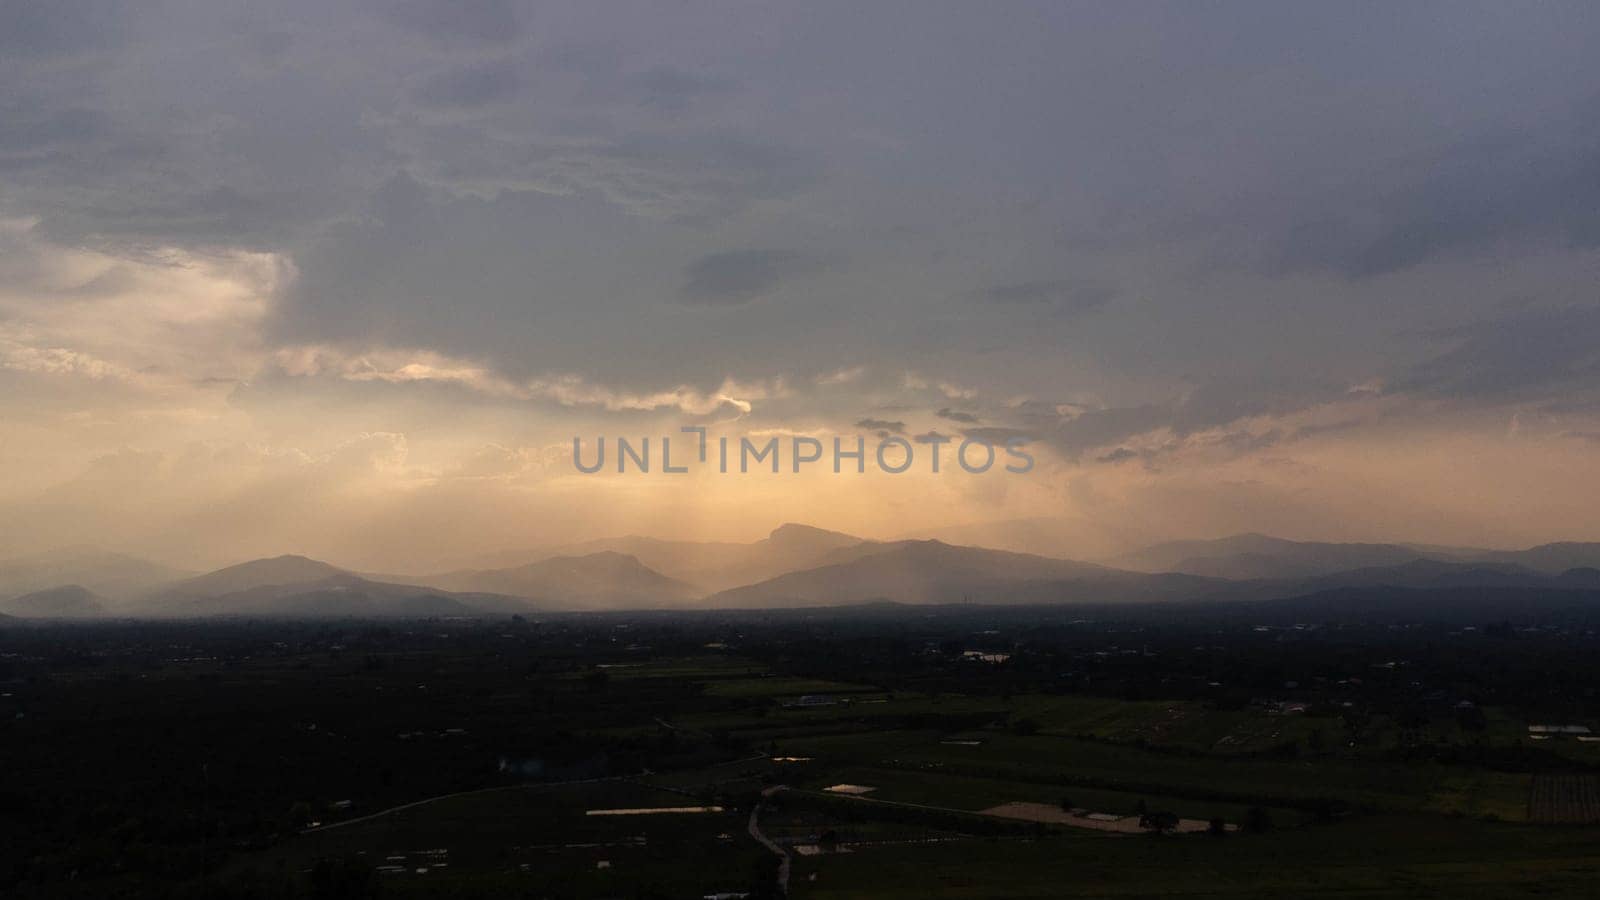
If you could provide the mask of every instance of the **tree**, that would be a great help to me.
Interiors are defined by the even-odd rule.
[[[1156,835],[1163,834],[1175,830],[1179,824],[1179,818],[1175,813],[1168,811],[1154,811],[1144,813],[1140,818],[1140,827]]]
[[[1250,808],[1247,812],[1244,825],[1245,830],[1258,833],[1270,830],[1272,826],[1270,816],[1264,808],[1258,806]]]
[[[289,809],[287,816],[289,829],[298,830],[305,827],[310,823],[312,814],[311,803],[304,801],[296,801]]]
[[[374,871],[358,858],[348,857],[335,860],[321,859],[316,862],[309,873],[308,879],[311,897],[333,900],[353,900],[378,896],[378,890]]]

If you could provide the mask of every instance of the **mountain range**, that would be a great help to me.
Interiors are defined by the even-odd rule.
[[[704,591],[717,591],[765,580],[784,573],[824,564],[830,553],[876,543],[850,535],[799,524],[785,524],[775,529],[764,539],[749,543],[699,542],[632,536],[594,541],[563,548],[565,554],[582,555],[608,551],[632,556],[644,565],[667,576],[699,587]]]
[[[1555,604],[1600,604],[1600,543],[1559,543],[1512,551],[1399,544],[1300,542],[1256,534],[1158,544],[1098,563],[929,540],[874,541],[804,525],[787,524],[750,543],[680,541],[632,536],[576,544],[517,566],[460,569],[427,576],[360,573],[299,555],[260,559],[197,575],[124,555],[84,547],[0,563],[0,614],[26,618],[258,616],[309,617],[410,617],[498,615],[539,611],[583,610],[818,607],[880,602],[907,604],[1091,604],[1271,602],[1309,612],[1412,609],[1470,595],[1473,609],[1500,604],[1513,611],[1533,596]]]
[[[521,566],[499,569],[457,571],[424,578],[393,577],[388,580],[407,582],[448,591],[507,595],[524,598],[539,604],[596,609],[620,609],[675,605],[694,599],[700,593],[693,586],[666,575],[646,565],[635,556],[611,550],[601,550],[583,555],[560,555]]]
[[[1600,543],[1553,543],[1516,551],[1385,543],[1300,542],[1252,533],[1212,540],[1179,541],[1157,544],[1107,561],[1117,567],[1146,572],[1176,572],[1237,580],[1304,577],[1334,574],[1342,571],[1396,566],[1416,560],[1515,566],[1554,575],[1575,568],[1600,568]]]

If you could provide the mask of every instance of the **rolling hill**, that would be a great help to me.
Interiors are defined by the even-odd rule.
[[[1170,571],[1234,580],[1303,578],[1396,567],[1419,561],[1480,566],[1487,574],[1496,570],[1516,569],[1524,573],[1555,575],[1578,568],[1600,568],[1600,543],[1569,542],[1545,544],[1522,550],[1506,550],[1393,543],[1339,543],[1294,541],[1253,533],[1211,540],[1174,541],[1155,545],[1107,560],[1108,565],[1144,572]]]
[[[406,585],[398,585],[372,581],[348,574],[339,574],[315,581],[283,585],[261,585],[212,596],[187,595],[167,601],[160,610],[165,616],[177,617],[250,616],[299,618],[360,617],[397,618],[472,615],[488,610],[472,604],[468,597]]]
[[[1453,591],[1486,603],[1487,592],[1562,599],[1566,592],[1600,592],[1600,566],[1563,566],[1595,557],[1598,544],[1562,543],[1513,552],[1405,545],[1297,542],[1252,533],[1213,541],[1171,541],[1118,559],[1133,569],[929,540],[878,542],[790,523],[751,543],[706,543],[627,537],[587,544],[632,548],[645,556],[614,549],[585,549],[513,567],[470,569],[419,577],[361,574],[299,555],[256,560],[168,582],[175,570],[105,551],[76,549],[0,564],[12,585],[58,579],[0,602],[0,611],[31,618],[86,618],[109,614],[161,616],[413,616],[503,614],[545,609],[583,610],[816,607],[867,603],[1100,604],[1182,601],[1211,603],[1302,602],[1309,610],[1343,596],[1370,607],[1388,596],[1403,604],[1449,603]],[[130,599],[106,598],[91,582],[127,589],[157,584]]]
[[[324,562],[300,556],[289,555],[266,559],[253,560],[188,579],[140,600],[137,613],[160,617],[254,616],[287,617],[416,617],[528,612],[534,607],[523,599],[486,592],[466,593],[407,583],[395,583],[364,577]]]
[[[1414,548],[1398,544],[1299,542],[1253,533],[1212,540],[1191,540],[1162,543],[1109,560],[1109,564],[1122,568],[1146,572],[1176,572],[1234,580],[1274,579],[1319,576],[1348,570],[1399,565],[1426,556]]]
[[[1547,573],[1556,574],[1575,569],[1600,569],[1600,543],[1590,542],[1559,542],[1545,544],[1522,550],[1500,551],[1478,551],[1472,558],[1486,562],[1512,564]]]
[[[102,598],[82,586],[74,584],[38,591],[14,598],[0,605],[0,612],[24,618],[65,618],[70,619],[93,618],[106,614],[107,608]]]
[[[673,579],[693,585],[704,591],[716,591],[766,580],[785,573],[819,565],[832,552],[870,542],[848,534],[792,523],[778,527],[762,540],[746,543],[676,541],[634,536],[592,541],[566,548],[563,552],[574,555],[611,551],[632,556],[645,566]]]
[[[258,588],[312,583],[351,573],[327,563],[296,555],[284,555],[278,557],[254,560],[221,569],[181,581],[164,590],[158,599],[167,600],[215,597]]]
[[[1122,571],[1088,563],[929,541],[910,541],[876,546],[871,553],[859,553],[854,558],[782,575],[763,582],[720,592],[706,599],[708,606],[728,608],[841,605],[883,601],[912,604],[955,603],[1038,603],[1162,601],[1192,597],[1223,587],[1218,581],[1179,574],[1147,574]]]
[[[80,546],[60,549],[40,554],[0,561],[0,598],[14,597],[76,584],[102,598],[120,600],[135,597],[194,574],[143,559],[94,547]]]
[[[500,594],[537,600],[543,605],[565,608],[642,608],[685,605],[700,593],[691,586],[652,569],[633,556],[615,551],[600,551],[579,556],[558,556],[522,566],[503,569],[461,571],[414,580],[419,584],[450,591]]]
[[[1549,592],[1600,589],[1600,570],[1576,569],[1554,576],[1516,565],[1409,558],[1398,564],[1357,568],[1310,576],[1232,580],[1189,573],[1137,572],[1066,560],[927,541],[912,541],[854,546],[834,551],[820,566],[714,594],[705,600],[707,606],[730,608],[844,605],[882,601],[910,604],[973,602],[990,604],[1275,601],[1318,595],[1400,592],[1419,592],[1432,601],[1447,602],[1450,590]]]

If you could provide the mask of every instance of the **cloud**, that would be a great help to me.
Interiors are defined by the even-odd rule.
[[[48,3],[31,3],[26,0],[6,0],[0,3],[0,54],[15,54],[28,58],[68,56],[109,46],[127,20],[125,5],[111,0],[64,0]]]
[[[421,81],[412,92],[413,100],[422,106],[438,108],[464,108],[479,107],[515,95],[522,82],[517,66],[512,60],[503,59],[469,64],[436,73]]]
[[[1005,427],[986,427],[981,428],[964,429],[962,433],[965,438],[995,445],[1003,445],[1012,440],[1032,441],[1038,436],[1031,430]]]
[[[904,434],[906,425],[903,421],[868,418],[864,418],[855,422],[855,427],[875,431],[881,431],[899,434]]]
[[[1457,342],[1455,347],[1417,365],[1395,382],[1396,389],[1461,397],[1556,397],[1575,389],[1600,389],[1600,307],[1575,305],[1520,310],[1436,334],[1440,338]]]
[[[1533,134],[1523,130],[1482,133],[1404,162],[1399,175],[1372,172],[1365,190],[1342,190],[1313,215],[1292,224],[1278,241],[1271,265],[1280,271],[1330,270],[1355,279],[1384,275],[1443,258],[1475,252],[1503,252],[1504,245],[1555,241],[1582,248],[1600,247],[1600,130],[1593,123],[1599,103],[1591,98],[1570,111],[1571,118],[1558,127]]]
[[[686,282],[678,295],[685,304],[705,306],[739,306],[770,296],[787,282],[814,275],[824,269],[821,258],[813,254],[782,250],[739,250],[711,254],[697,260],[686,269]]]
[[[624,77],[623,82],[628,92],[636,96],[640,105],[665,113],[681,113],[706,100],[731,93],[738,85],[733,79],[665,65],[659,65]]]
[[[61,347],[33,347],[0,337],[0,368],[36,374],[80,376],[96,380],[111,379],[131,381],[137,378],[136,373],[120,365],[77,351]]]
[[[565,407],[586,407],[613,412],[645,412],[671,410],[698,417],[728,411],[741,415],[752,411],[755,401],[786,396],[787,390],[781,381],[750,383],[727,378],[716,389],[707,391],[687,385],[640,391],[622,389],[599,384],[575,374],[561,373],[518,380],[499,373],[484,364],[451,357],[430,350],[380,347],[352,350],[330,345],[302,345],[279,348],[272,361],[278,372],[293,378],[332,377],[346,382],[397,385],[438,385],[460,388],[488,398],[547,401]]]
[[[834,386],[856,382],[866,373],[866,366],[848,366],[818,375],[814,380],[819,386]]]
[[[215,378],[230,379],[250,374],[262,359],[257,330],[267,311],[271,296],[289,275],[285,260],[273,254],[238,252],[197,252],[169,246],[132,249],[116,254],[60,244],[41,234],[34,222],[0,222],[0,364],[11,370],[42,375],[76,376],[179,391]]]
[[[1046,305],[1063,313],[1084,313],[1107,307],[1120,293],[1112,286],[1092,280],[1047,280],[1001,284],[975,292],[972,296],[981,302],[1006,305]]]
[[[522,32],[522,19],[517,6],[512,0],[374,0],[382,16],[405,29],[442,45],[493,45],[515,41]]]
[[[971,413],[956,410],[946,407],[939,410],[934,414],[941,418],[960,423],[975,424],[980,421],[979,417]]]

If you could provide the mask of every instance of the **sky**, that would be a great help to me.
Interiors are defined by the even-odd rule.
[[[1027,532],[1062,557],[1099,558],[1147,541],[1261,531],[1293,538],[1512,546],[1600,537],[1600,36],[1600,8],[1591,3],[538,3],[474,0],[241,3],[0,0],[0,557],[86,542],[195,567],[288,551],[391,572],[622,533],[746,541],[793,520],[874,537]],[[675,453],[693,445],[685,426],[738,440],[780,438],[781,472],[578,472],[572,442],[673,436]],[[868,472],[789,466],[793,437],[868,439]],[[951,462],[961,440],[1028,440],[1031,471],[966,473]],[[890,475],[869,459],[885,435],[915,449],[912,470]]]

